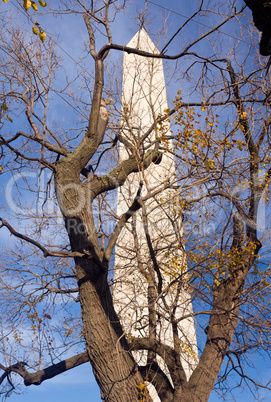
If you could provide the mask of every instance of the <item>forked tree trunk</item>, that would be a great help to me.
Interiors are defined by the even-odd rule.
[[[89,198],[84,186],[73,173],[72,167],[65,163],[59,165],[56,177],[56,192],[61,210],[63,214],[72,250],[90,255],[85,258],[76,258],[75,262],[79,292],[84,335],[86,347],[96,380],[100,388],[102,397],[105,401],[119,402],[138,401],[138,385],[144,383],[137,369],[137,366],[130,352],[117,317],[114,311],[112,299],[106,279],[106,269],[100,259],[101,254],[95,229]]]

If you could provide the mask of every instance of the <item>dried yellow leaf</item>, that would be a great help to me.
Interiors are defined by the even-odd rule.
[[[12,118],[10,118],[7,114],[6,117],[12,124],[13,122]]]
[[[38,7],[36,3],[32,1],[31,3],[33,4],[31,4],[33,9],[36,11],[38,11]]]
[[[30,9],[32,4],[31,0],[24,0],[24,4],[23,5],[25,9],[26,10]]]
[[[44,42],[46,38],[46,33],[43,31],[42,30],[39,34],[39,36],[42,42]]]

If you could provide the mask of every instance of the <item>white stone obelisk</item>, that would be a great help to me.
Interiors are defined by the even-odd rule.
[[[149,336],[148,298],[149,274],[155,281],[159,290],[155,305],[157,315],[156,336],[163,343],[173,347],[173,329],[170,321],[171,305],[177,304],[175,317],[180,320],[178,326],[178,334],[182,351],[181,356],[183,366],[188,379],[197,363],[197,345],[190,294],[187,289],[185,252],[181,246],[182,228],[178,192],[169,186],[175,179],[175,167],[171,141],[166,138],[169,129],[168,123],[164,123],[148,134],[150,128],[159,115],[164,115],[167,108],[166,92],[162,60],[125,53],[123,63],[122,109],[123,113],[121,134],[122,140],[119,157],[120,161],[126,159],[130,154],[147,152],[154,148],[159,137],[163,151],[163,158],[159,164],[152,163],[147,170],[139,165],[139,172],[131,174],[124,185],[118,191],[117,213],[119,217],[129,209],[139,188],[139,182],[143,183],[142,198],[146,198],[143,209],[139,210],[123,229],[118,240],[115,251],[114,300],[117,313],[119,314],[125,332],[136,337]],[[159,52],[144,29],[141,28],[126,46],[147,51],[151,53]],[[146,364],[147,353],[136,353],[135,357],[140,364]],[[159,357],[157,359],[162,369],[167,370]],[[158,395],[152,394],[153,400],[159,401]],[[155,268],[155,264],[159,265],[160,277]],[[192,315],[182,321],[183,315]]]

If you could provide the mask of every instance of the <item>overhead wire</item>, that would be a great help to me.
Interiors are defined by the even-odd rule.
[[[167,11],[175,14],[187,19],[191,17],[189,17],[176,11],[160,5],[150,0],[145,0],[146,3],[149,3],[161,8]],[[193,20],[194,16],[191,20],[192,21],[209,29],[213,29],[213,27],[209,25],[199,21]],[[222,34],[236,40],[237,39],[236,37],[232,35],[222,31],[219,28],[217,31]],[[244,43],[250,46],[257,47],[243,39],[238,38],[239,41]]]

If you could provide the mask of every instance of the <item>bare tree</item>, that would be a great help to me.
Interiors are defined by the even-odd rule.
[[[207,401],[214,386],[222,396],[229,390],[228,375],[234,371],[241,383],[268,388],[268,384],[260,384],[246,374],[246,357],[253,351],[268,354],[270,349],[269,262],[268,212],[262,225],[259,221],[259,211],[267,204],[270,178],[270,81],[264,70],[265,65],[250,46],[255,37],[248,39],[235,20],[247,18],[231,3],[220,1],[201,1],[192,16],[167,37],[160,52],[150,52],[113,43],[111,28],[118,13],[126,12],[126,2],[82,2],[78,0],[61,2],[58,9],[49,11],[66,15],[73,13],[83,21],[88,35],[88,49],[94,68],[93,81],[89,69],[63,83],[63,70],[53,42],[48,37],[44,43],[26,35],[22,40],[21,29],[3,20],[1,35],[1,137],[3,177],[9,180],[5,193],[15,212],[15,217],[7,207],[1,218],[1,233],[12,234],[11,247],[4,250],[1,262],[1,298],[4,314],[1,325],[2,391],[7,396],[15,387],[13,373],[19,374],[27,385],[38,384],[80,364],[90,361],[104,401],[120,401],[150,400],[146,383],[153,383],[162,401]],[[172,64],[181,59],[175,76],[179,91],[174,97],[171,108],[160,114],[153,113],[153,122],[140,137],[133,137],[134,127],[127,136],[129,105],[120,106],[120,76],[108,61],[118,52],[128,52],[152,59],[162,59]],[[140,318],[136,325],[147,326],[140,336],[134,337],[122,325],[115,311],[110,284],[114,247],[121,232],[129,220],[134,242],[127,264],[127,271],[135,261],[140,276],[149,283],[147,299],[149,317],[143,324]],[[123,186],[136,173],[142,174],[169,155],[176,160],[176,176],[157,190],[144,193],[147,182],[143,182],[127,202],[127,211],[119,217],[111,206],[115,189]],[[145,211],[151,199],[162,209],[166,199],[170,202],[172,226],[176,228],[177,242],[166,241],[167,232],[160,243],[155,243],[148,229],[154,218]],[[190,349],[178,339],[177,326],[188,317],[197,323],[199,356],[189,380],[185,374],[182,359]],[[143,265],[133,217],[142,208],[148,254]],[[195,310],[179,315],[180,294],[183,289],[190,294]],[[172,342],[168,344],[159,338],[159,324],[163,314],[172,330]],[[238,32],[234,45],[228,50],[223,31],[224,26]],[[59,95],[70,108],[72,118],[59,110],[52,110]],[[133,355],[134,351],[148,351],[148,360],[144,365],[138,364]],[[173,42],[180,32],[187,37],[175,53],[171,52]],[[95,42],[100,29],[107,36],[99,51]],[[202,33],[191,28],[195,18],[205,23]],[[125,146],[127,156],[119,163],[117,151]],[[139,14],[141,23],[148,28],[148,12]],[[180,263],[179,250],[186,250],[186,261]],[[174,294],[170,306],[164,303],[165,295]],[[267,258],[259,261],[259,252],[263,245]],[[179,214],[182,214],[184,229],[178,229]],[[238,54],[241,40],[246,50],[244,55]],[[53,86],[59,81],[64,85],[61,91]],[[165,370],[157,364],[158,356],[164,363]],[[105,230],[106,221],[111,229]]]

